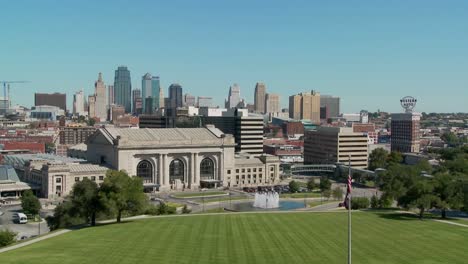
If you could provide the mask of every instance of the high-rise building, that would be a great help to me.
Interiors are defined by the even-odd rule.
[[[321,118],[324,119],[332,117],[338,117],[340,113],[340,97],[337,97],[329,95],[320,95],[320,106],[322,107],[326,107],[328,116],[325,118]]]
[[[114,87],[114,98],[115,104],[123,106],[126,112],[127,113],[131,113],[131,106],[132,108],[131,93],[132,90],[131,85],[131,81],[130,72],[126,66],[119,66],[115,72]]]
[[[359,133],[353,132],[353,128],[349,127],[319,127],[315,130],[306,130],[304,140],[304,164],[329,164],[342,163],[347,165],[350,157],[351,167],[356,168],[366,168],[368,165],[368,137],[366,133]]]
[[[166,107],[169,111],[167,112],[174,117],[176,113],[176,109],[183,106],[183,98],[182,87],[180,84],[174,83],[169,86],[169,105],[166,105]]]
[[[158,76],[153,76],[149,73],[146,73],[142,78],[142,93],[143,109],[146,109],[146,102],[147,102],[146,98],[152,98],[153,102],[152,101],[151,106],[154,110],[155,109],[160,107],[160,93],[161,89],[160,84],[160,80]]]
[[[125,115],[125,108],[123,106],[117,105],[111,105],[110,110],[110,120],[113,122],[115,122],[117,119],[118,118]]]
[[[86,114],[84,108],[85,103],[84,102],[84,92],[81,90],[74,94],[73,101],[73,114],[79,116],[85,116]]]
[[[280,112],[280,98],[278,94],[272,94],[268,93],[265,97],[265,112],[268,113],[276,113]]]
[[[212,107],[213,105],[213,98],[211,97],[202,96],[198,96],[197,101],[198,108],[199,107]]]
[[[139,89],[134,89],[132,92],[132,110],[134,114],[141,114],[142,112],[142,103],[141,90]]]
[[[241,102],[240,95],[240,87],[238,84],[234,83],[230,88],[227,100],[225,102],[225,107],[229,109],[238,107],[239,103]]]
[[[107,101],[108,101],[106,97],[106,87],[102,79],[102,73],[100,73],[99,72],[98,79],[95,83],[95,103],[94,116],[90,116],[92,117],[96,117],[100,119],[101,121],[105,121],[107,118]]]
[[[165,100],[164,93],[162,87],[160,87],[159,92],[159,108],[164,108],[165,106]]]
[[[93,95],[89,95],[88,98],[88,114],[90,118],[92,118],[96,117],[95,106],[96,108],[95,101],[96,97]]]
[[[35,93],[35,106],[39,106],[44,105],[54,106],[58,107],[66,112],[67,108],[66,107],[66,94],[58,93],[49,94],[43,93]]]
[[[111,105],[115,104],[114,90],[114,86],[112,85],[108,85],[108,99],[107,103],[108,105],[107,107],[109,110]]]
[[[266,87],[264,83],[260,83],[258,82],[255,87],[254,100],[254,102],[255,112],[263,114],[264,112],[265,114],[265,101],[266,91]]]
[[[302,119],[309,120],[316,124],[320,124],[320,93],[313,91],[310,92],[302,93],[296,95],[290,96],[289,101],[289,114],[290,118],[297,119],[297,120]]]
[[[196,100],[195,96],[191,95],[187,93],[186,93],[183,98],[183,105],[188,107],[189,106],[195,106]]]
[[[408,153],[420,153],[420,121],[421,113],[408,112],[406,113],[395,113],[391,115],[391,151],[403,152]]]

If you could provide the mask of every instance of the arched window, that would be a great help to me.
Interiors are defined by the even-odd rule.
[[[139,162],[137,166],[137,176],[142,178],[144,183],[147,182],[152,182],[153,174],[153,167],[151,163],[148,161],[144,160],[140,162]]]
[[[169,178],[171,182],[178,179],[181,181],[184,181],[184,163],[179,159],[175,159],[170,163],[169,170]]]
[[[205,180],[210,179],[214,179],[214,162],[209,158],[204,158],[200,164],[200,179],[204,179]]]

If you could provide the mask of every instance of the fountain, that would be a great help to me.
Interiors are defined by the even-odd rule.
[[[266,209],[279,208],[279,195],[277,192],[273,191],[267,191],[265,192],[256,192],[255,194],[255,198],[253,206],[259,208]]]

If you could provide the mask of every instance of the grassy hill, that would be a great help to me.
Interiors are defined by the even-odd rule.
[[[0,263],[46,263],[50,264],[83,263],[204,263],[282,263],[346,263],[347,248],[346,213],[281,213],[206,215],[158,218],[94,227],[71,232],[13,251],[0,254]],[[386,213],[355,212],[353,216],[353,263],[448,263],[452,264],[468,262],[468,228],[450,225],[427,220],[422,221],[409,217]]]

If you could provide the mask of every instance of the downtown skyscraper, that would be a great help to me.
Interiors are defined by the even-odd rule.
[[[262,83],[258,82],[255,87],[254,100],[254,106],[255,112],[263,114],[264,112],[265,114],[265,105],[266,87],[264,83]]]
[[[115,72],[114,87],[114,104],[120,105],[124,107],[126,113],[131,113],[132,101],[131,97],[132,93],[131,82],[130,72],[126,66],[119,66]]]
[[[143,111],[146,112],[152,112],[153,110],[161,107],[160,102],[160,92],[161,94],[160,80],[158,76],[153,76],[149,73],[146,73],[142,78],[142,97]],[[147,109],[147,108],[151,108],[152,109]]]
[[[95,107],[94,111],[95,113],[95,117],[97,117],[101,120],[103,120],[103,121],[107,119],[107,102],[106,91],[106,87],[102,79],[102,73],[99,73],[98,78],[98,79],[95,83]]]
[[[240,95],[240,86],[236,83],[235,83],[231,86],[230,87],[228,97],[226,101],[225,102],[225,107],[228,109],[238,107],[239,103],[241,102]]]

